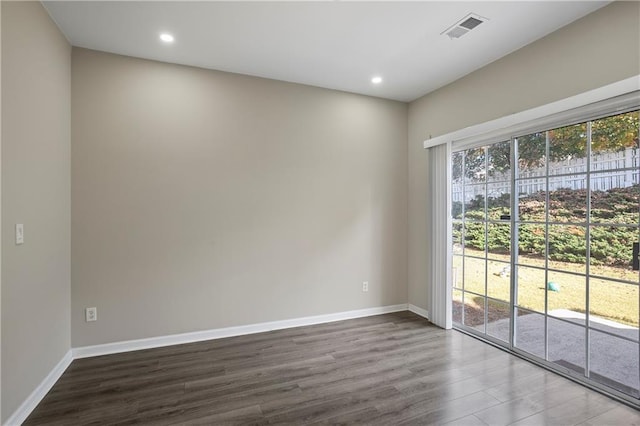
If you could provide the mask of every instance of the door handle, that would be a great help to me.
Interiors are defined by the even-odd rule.
[[[633,250],[632,257],[633,267],[632,265],[633,270],[640,270],[640,260],[639,256],[640,248],[640,243],[636,242],[634,243],[633,244]]]

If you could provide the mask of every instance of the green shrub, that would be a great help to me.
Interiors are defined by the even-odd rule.
[[[549,238],[548,257],[551,260],[579,263],[586,263],[586,226],[562,225],[549,225],[548,229],[542,224],[521,224],[519,228],[519,253],[536,257],[544,257],[546,252],[546,234]],[[632,259],[632,243],[638,240],[638,229],[626,226],[592,226],[590,232],[591,245],[590,250],[591,264],[628,267]],[[604,223],[638,225],[640,186],[635,185],[627,188],[618,188],[607,191],[593,191],[591,199],[591,222],[596,223]],[[463,235],[466,247],[502,254],[510,252],[510,240],[511,228],[509,224],[486,224],[482,222],[465,222],[464,229],[456,227],[454,231],[455,241],[460,241]],[[586,223],[586,190],[560,189],[549,194],[549,214],[555,221],[579,223]],[[542,191],[519,199],[520,220],[545,222],[546,214],[546,193]],[[501,215],[509,214],[509,194],[504,194],[498,197],[487,199],[487,217],[492,220],[499,220]],[[464,219],[483,221],[485,217],[485,205],[483,197],[479,196],[465,204]],[[462,218],[462,205],[458,202],[454,207],[454,218]]]

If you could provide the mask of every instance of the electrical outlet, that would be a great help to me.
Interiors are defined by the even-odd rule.
[[[88,322],[97,321],[97,308],[95,307],[85,308],[85,321]]]
[[[20,245],[24,243],[24,225],[22,224],[16,224],[15,227],[15,243],[16,245]]]
[[[369,290],[369,282],[365,281],[364,283],[363,281],[362,287],[362,291],[364,292],[368,292]]]

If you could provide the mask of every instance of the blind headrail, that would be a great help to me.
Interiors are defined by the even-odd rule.
[[[439,136],[424,141],[424,148],[428,148],[452,141],[453,150],[467,149],[491,141],[496,142],[536,131],[548,130],[555,127],[573,124],[590,119],[597,119],[600,114],[623,113],[640,106],[640,74],[599,88],[541,106],[461,129]]]

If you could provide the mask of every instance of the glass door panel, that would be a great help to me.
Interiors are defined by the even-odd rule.
[[[463,307],[462,290],[456,289],[454,286],[452,297],[452,320],[454,323],[461,324],[463,323],[463,315],[462,317]]]
[[[452,217],[453,257],[452,262],[454,323],[508,345],[510,336],[511,268],[511,143],[507,141],[452,154]]]
[[[502,301],[510,304],[510,278],[511,268],[509,263],[489,260],[487,263],[487,296],[498,301]]]
[[[548,360],[563,367],[573,371],[581,375],[585,374],[586,363],[585,342],[586,338],[585,327],[566,321],[549,317],[547,320],[548,334]]]
[[[586,276],[575,273],[567,273],[548,270],[548,286],[550,290],[547,294],[547,311],[549,315],[558,318],[584,326],[585,325],[586,299]]]
[[[485,297],[471,292],[464,292],[464,325],[473,328],[482,333],[485,333],[485,304],[486,302]]]
[[[589,331],[589,379],[637,398],[640,394],[639,348],[640,296],[640,272],[634,267],[638,260],[637,245],[640,240],[640,168],[638,142],[638,111],[594,120],[591,125],[590,186],[588,287],[589,291],[588,321]]]
[[[488,306],[487,315],[488,320],[487,323],[487,334],[505,343],[508,343],[510,335],[511,312],[509,303],[497,300],[491,298],[487,298],[487,308]]]
[[[548,225],[547,240],[548,260],[547,267],[559,270],[585,274],[586,270],[587,236],[587,227],[578,225]]]
[[[574,125],[562,127],[548,131],[549,145],[549,158],[550,160],[548,173],[550,176],[557,175],[566,175],[587,172],[588,146],[588,127],[587,123],[582,123]]]
[[[517,280],[516,306],[541,313],[545,313],[545,297],[546,293],[545,289],[546,271],[542,268],[536,268],[521,266],[516,266]]]
[[[511,141],[506,141],[504,142],[498,143],[488,146],[487,151],[488,160],[487,165],[488,174],[487,175],[487,180],[489,183],[494,182],[511,182]]]
[[[514,319],[515,324],[514,331],[514,346],[523,351],[542,359],[545,359],[546,326],[545,315],[525,309],[516,307],[515,309],[516,315]]]
[[[640,215],[640,171],[639,112],[635,111],[582,123],[533,133],[490,145],[453,154],[453,276],[454,322],[457,326],[542,362],[564,373],[625,397],[640,397]]]
[[[520,224],[516,226],[518,231],[517,238],[518,251],[516,251],[517,257],[517,263],[520,265],[527,265],[545,268],[546,238],[546,224]]]
[[[549,220],[551,222],[582,224],[586,223],[587,201],[587,183],[586,174],[582,175],[571,175],[555,176],[549,177],[549,204],[548,208]]]
[[[640,385],[639,379],[640,375],[639,367],[640,363],[638,343],[591,329],[589,350],[590,360],[589,378],[594,381],[636,398],[640,396],[638,389]]]

